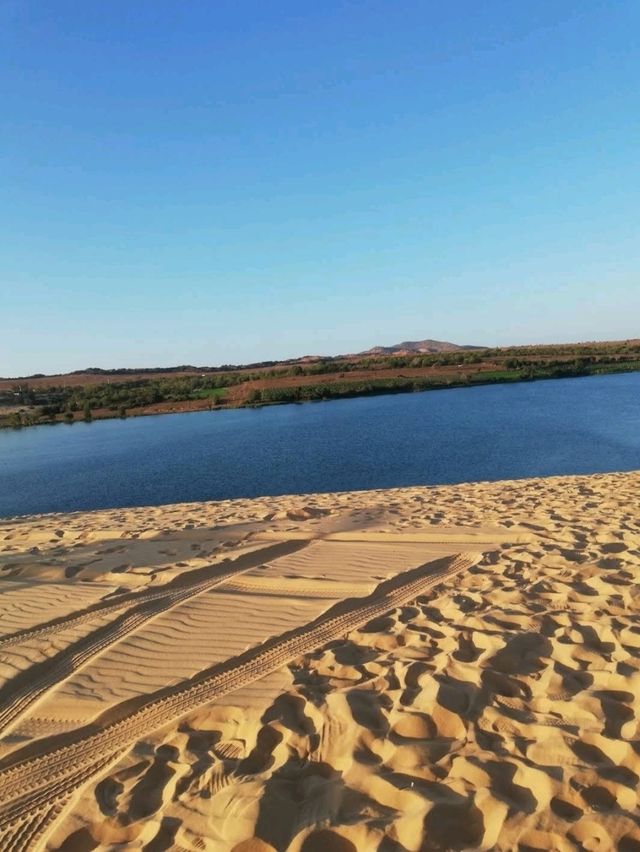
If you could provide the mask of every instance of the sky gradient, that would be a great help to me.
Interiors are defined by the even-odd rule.
[[[302,2],[124,0],[44,3],[33,0],[0,0],[1,142],[0,376],[100,367],[238,363],[308,354],[335,354],[424,337],[485,345],[640,337],[640,61],[640,3],[578,0],[411,2]]]

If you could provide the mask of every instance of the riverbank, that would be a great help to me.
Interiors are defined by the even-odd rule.
[[[183,387],[169,393],[170,399],[162,399],[169,392],[154,388],[150,379],[107,386],[108,394],[118,394],[108,407],[95,403],[102,398],[94,385],[67,388],[54,394],[65,398],[66,410],[60,401],[43,405],[15,405],[0,407],[0,428],[21,428],[36,425],[73,424],[74,422],[218,410],[286,404],[449,389],[456,388],[635,372],[640,372],[640,362],[634,356],[609,362],[600,355],[567,362],[548,359],[541,362],[529,361],[516,369],[498,369],[503,363],[480,361],[451,366],[444,372],[437,366],[383,368],[323,374],[322,381],[310,382],[306,374],[244,377],[228,385],[208,385],[226,381],[224,377],[182,377],[172,382]],[[142,396],[152,401],[130,405]],[[474,353],[467,358],[478,358]]]
[[[633,746],[640,732],[639,602],[640,532],[636,511],[640,472],[187,504],[22,518],[0,523],[3,673],[0,749],[0,836],[4,848],[110,848],[115,844],[224,850],[399,849],[514,849],[636,848],[640,842],[637,823],[639,758]]]

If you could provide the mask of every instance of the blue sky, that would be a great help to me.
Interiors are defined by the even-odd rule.
[[[640,5],[635,0],[395,2],[301,2],[124,0],[45,3],[33,0],[1,0],[0,9],[2,106],[0,136],[0,298],[0,376],[61,371],[86,367],[237,363],[314,353],[338,353],[425,337],[488,345],[640,337],[640,145]]]

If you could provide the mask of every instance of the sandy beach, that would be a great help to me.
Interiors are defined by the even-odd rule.
[[[36,516],[0,521],[0,850],[140,850],[343,852],[358,850],[640,850],[638,807],[640,676],[640,472],[272,498]]]

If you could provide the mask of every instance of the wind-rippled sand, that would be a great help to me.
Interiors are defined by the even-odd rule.
[[[0,522],[0,850],[140,850],[352,852],[356,850],[640,850],[640,715],[640,472],[617,474],[220,502],[31,517]]]

